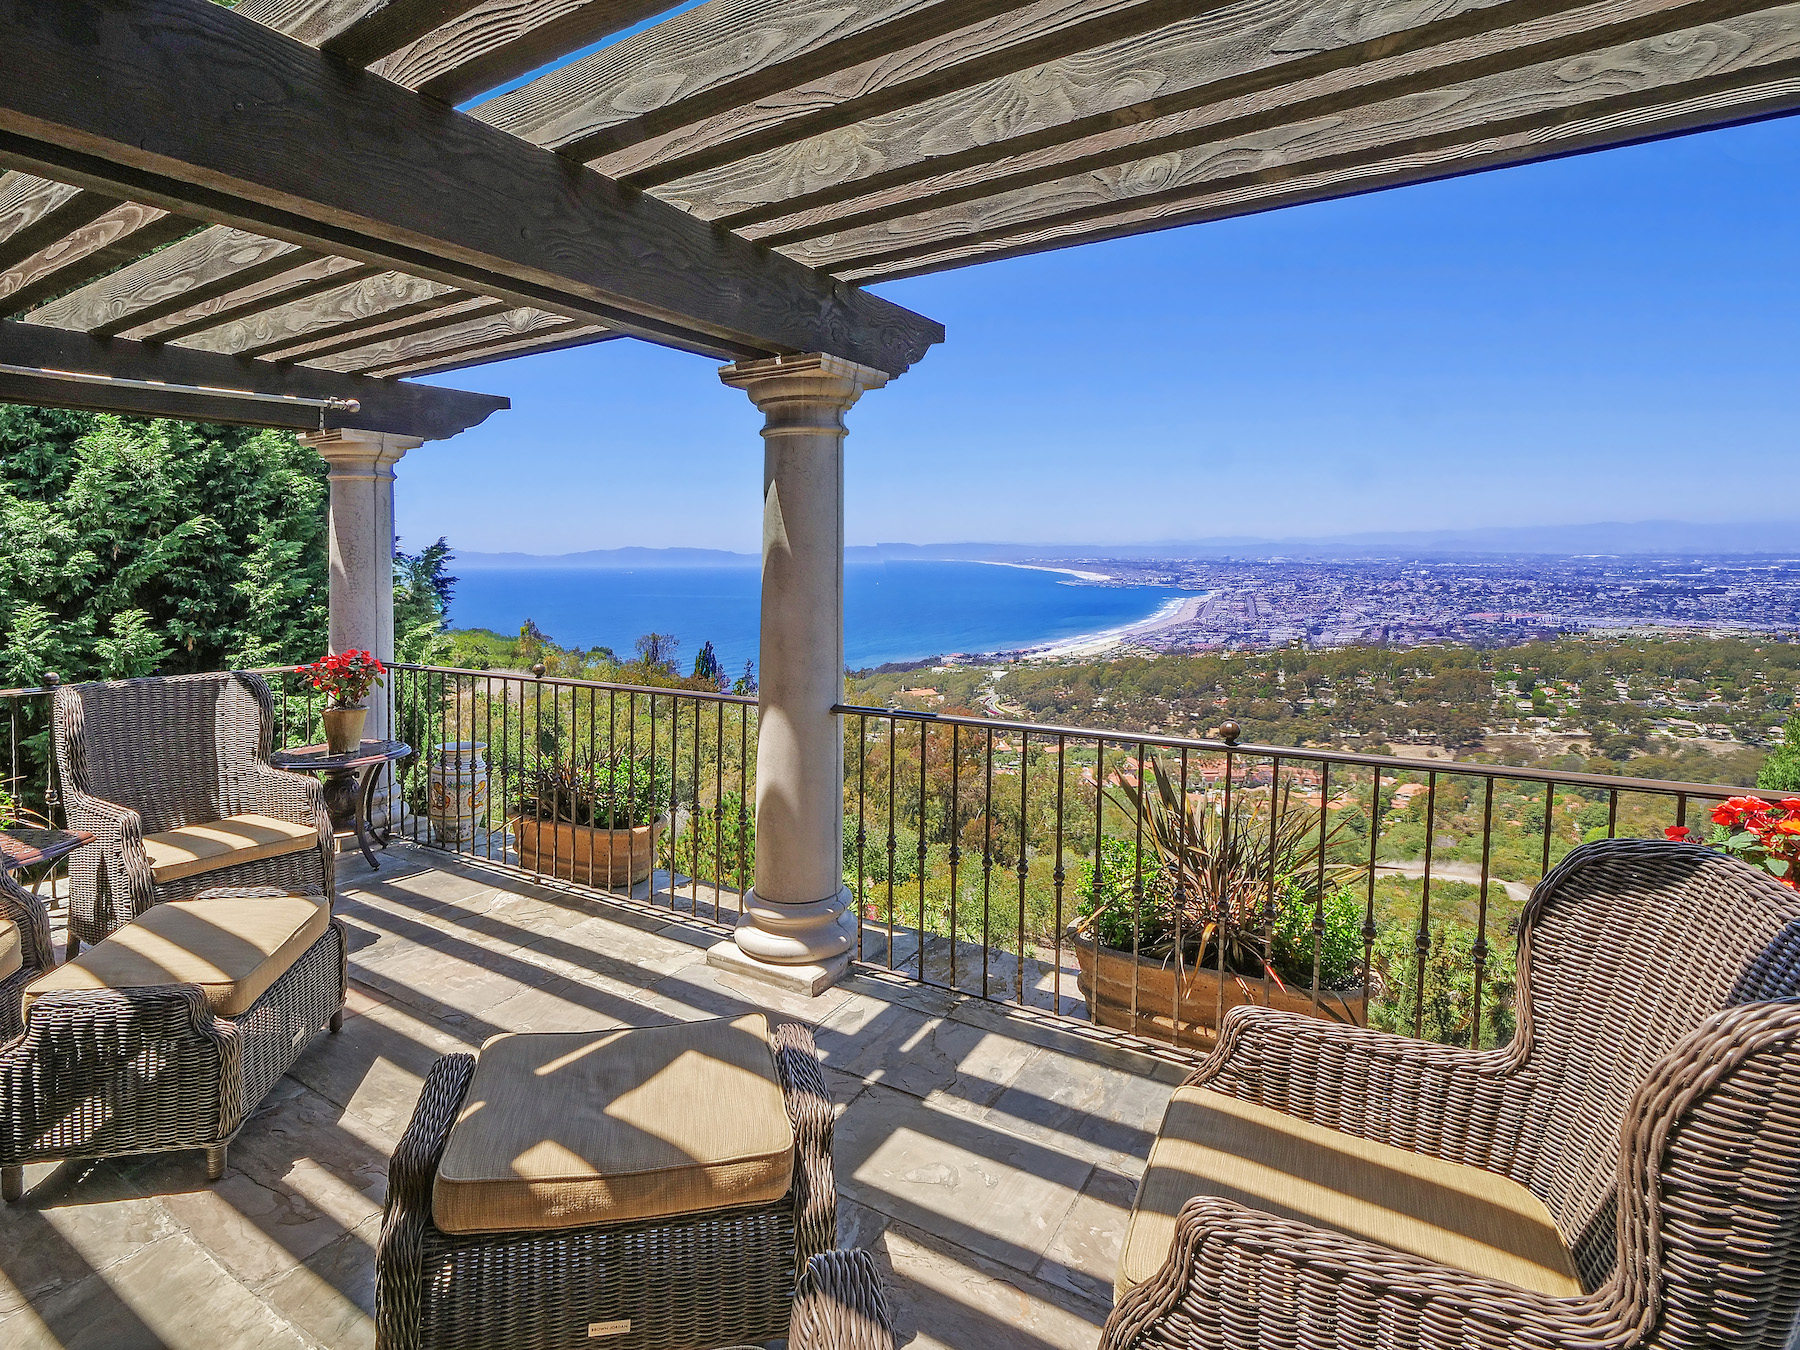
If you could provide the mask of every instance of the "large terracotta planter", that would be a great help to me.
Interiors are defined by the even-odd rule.
[[[1221,1001],[1221,979],[1216,969],[1198,969],[1186,964],[1179,971],[1179,992],[1176,965],[1157,958],[1135,958],[1131,953],[1096,944],[1093,939],[1071,934],[1068,943],[1075,948],[1079,965],[1078,986],[1099,1024],[1156,1040],[1201,1046],[1216,1039],[1220,1014],[1240,1005],[1256,1004],[1347,1023],[1363,1024],[1363,989],[1321,991],[1316,1012],[1310,990],[1282,987],[1253,978],[1225,974]],[[1133,999],[1134,978],[1136,986],[1135,1014]]]
[[[510,822],[521,866],[553,877],[598,887],[626,887],[648,877],[654,865],[658,845],[669,821],[666,815],[645,826],[622,829],[605,829],[519,817]]]

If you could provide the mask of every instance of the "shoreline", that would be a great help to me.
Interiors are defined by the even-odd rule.
[[[1025,660],[1060,659],[1099,655],[1121,648],[1129,638],[1142,637],[1191,621],[1213,592],[1205,591],[1169,598],[1150,615],[1140,620],[1096,633],[1077,636],[1017,649],[1020,658]]]
[[[990,565],[1056,573],[1070,576],[1089,583],[1107,582],[1114,580],[1111,574],[1086,571],[1079,569],[1038,564],[1017,563],[994,560],[972,560],[984,565]]]

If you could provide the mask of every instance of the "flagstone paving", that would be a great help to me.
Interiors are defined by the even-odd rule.
[[[208,1186],[199,1152],[27,1169],[28,1196],[0,1215],[0,1344],[9,1347],[356,1349],[373,1346],[374,1261],[388,1160],[432,1061],[503,1031],[639,1026],[761,1010],[812,1024],[840,1116],[835,1141],[842,1243],[872,1250],[882,1268],[903,1344],[922,1350],[1086,1350],[1097,1342],[1136,1178],[1181,1067],[1006,1009],[876,973],[859,973],[817,999],[795,998],[706,966],[705,950],[720,934],[692,917],[531,885],[510,874],[396,843],[376,874],[348,856],[340,865],[339,913],[350,931],[352,994],[342,1035],[318,1037],[233,1143],[225,1178]]]

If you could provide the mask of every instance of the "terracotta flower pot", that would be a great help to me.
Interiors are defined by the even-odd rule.
[[[520,817],[510,821],[521,866],[554,877],[596,887],[627,887],[648,877],[654,865],[658,844],[669,823],[666,815],[647,826],[617,829],[598,828]]]
[[[1161,1041],[1199,1047],[1216,1040],[1221,1013],[1241,1005],[1258,1004],[1347,1023],[1364,1024],[1363,988],[1319,991],[1319,1008],[1314,1009],[1311,989],[1287,988],[1257,978],[1226,973],[1222,983],[1216,968],[1180,967],[1179,990],[1176,965],[1158,958],[1135,958],[1131,953],[1096,944],[1093,940],[1071,932],[1067,940],[1075,949],[1079,966],[1077,985],[1099,1024]]]
[[[321,712],[328,752],[335,755],[346,754],[359,748],[368,711],[365,707],[350,708],[326,708]]]

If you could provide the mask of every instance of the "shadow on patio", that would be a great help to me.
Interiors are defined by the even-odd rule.
[[[1001,1008],[875,974],[859,974],[810,1002],[738,980],[704,963],[717,930],[686,917],[536,886],[504,873],[396,843],[376,875],[347,865],[336,910],[350,928],[353,990],[343,1035],[318,1038],[239,1136],[224,1180],[208,1187],[197,1152],[28,1169],[29,1195],[0,1217],[0,1341],[10,1347],[350,1347],[373,1345],[374,1256],[388,1161],[433,1059],[502,1031],[588,1029],[733,1015],[753,1008],[813,1024],[839,1115],[835,1145],[842,1245],[871,1249],[883,1269],[904,1345],[1059,1350],[1093,1346],[1103,1319],[1132,1192],[1166,1101],[1185,1070]]]

